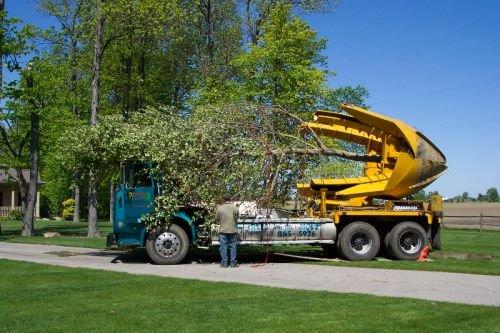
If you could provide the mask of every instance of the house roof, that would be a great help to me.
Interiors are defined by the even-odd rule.
[[[7,184],[16,183],[18,182],[17,173],[16,169],[12,168],[2,167],[0,165],[0,184]],[[22,173],[24,178],[28,181],[30,180],[30,170],[28,169],[22,169]],[[43,183],[40,178],[40,176],[38,176],[38,184],[42,184]]]

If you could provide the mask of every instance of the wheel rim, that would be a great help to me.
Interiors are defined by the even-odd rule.
[[[350,240],[350,244],[351,250],[357,254],[364,254],[368,253],[371,249],[373,245],[373,240],[365,234],[363,233],[357,233],[352,236]]]
[[[155,249],[158,254],[164,257],[171,257],[176,255],[179,251],[181,246],[179,238],[175,234],[168,232],[164,232],[156,238],[155,245]]]
[[[403,233],[402,233],[400,237],[399,238],[399,245],[402,251],[408,254],[413,254],[418,253],[422,246],[422,240],[418,233],[413,231],[407,231]]]

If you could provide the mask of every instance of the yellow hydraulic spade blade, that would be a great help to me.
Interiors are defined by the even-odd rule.
[[[307,123],[303,127],[314,131],[317,135],[337,138],[366,146],[366,155],[377,155],[381,157],[379,162],[366,162],[363,177],[336,179],[328,178],[314,179],[308,184],[299,184],[298,189],[299,193],[308,197],[317,196],[320,190],[326,191],[329,202],[348,205],[362,205],[375,197],[381,198],[400,199],[416,192],[425,187],[438,178],[446,169],[446,159],[443,153],[428,139],[412,127],[401,121],[372,112],[359,107],[344,104],[340,107],[350,115],[321,111],[315,112],[315,121]]]

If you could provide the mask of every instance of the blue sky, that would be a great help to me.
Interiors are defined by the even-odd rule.
[[[433,0],[408,1],[404,0],[343,0],[341,5],[332,13],[304,17],[321,37],[327,38],[329,44],[325,53],[328,59],[329,68],[338,74],[329,80],[333,87],[348,85],[361,85],[368,89],[371,96],[368,102],[373,110],[405,121],[418,129],[433,141],[447,155],[449,171],[427,189],[437,190],[445,196],[451,196],[467,191],[474,196],[490,187],[500,188],[500,1],[494,0]],[[9,14],[38,25],[47,26],[52,22],[37,12],[33,0],[6,0]]]
[[[308,22],[324,37],[328,39],[328,47],[325,53],[328,57],[330,69],[338,74],[330,80],[332,86],[361,85],[368,89],[371,96],[368,102],[373,110],[405,121],[418,129],[433,141],[446,154],[449,171],[427,189],[437,190],[447,197],[467,191],[474,196],[490,187],[500,188],[500,1],[490,0],[462,1],[434,1],[344,0],[334,13],[307,16]]]

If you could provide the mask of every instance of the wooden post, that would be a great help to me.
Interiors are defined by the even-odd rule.
[[[40,191],[37,191],[36,199],[35,210],[35,216],[36,218],[40,218]]]
[[[16,196],[16,192],[14,188],[11,193],[11,209],[12,211],[15,210],[16,207],[15,202]]]
[[[483,228],[483,212],[481,212],[480,215],[480,226],[479,231],[481,232]]]

